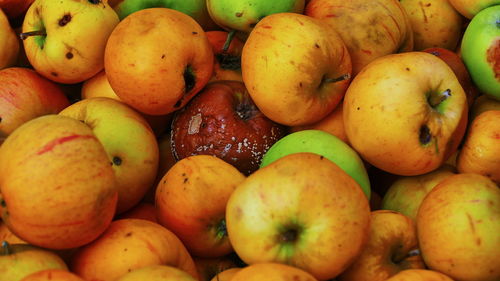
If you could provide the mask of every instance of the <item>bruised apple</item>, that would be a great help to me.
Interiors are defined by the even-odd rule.
[[[264,154],[271,146],[285,134],[285,127],[270,120],[256,107],[243,82],[235,81],[217,81],[209,84],[187,105],[175,113],[171,127],[171,141],[172,151],[178,160],[194,155],[212,155],[220,158],[237,168],[243,173],[247,175],[257,170]]]

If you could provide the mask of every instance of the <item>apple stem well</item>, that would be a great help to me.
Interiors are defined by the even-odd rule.
[[[45,30],[38,30],[36,31],[24,32],[19,35],[21,40],[24,40],[31,36],[47,36],[47,34]]]
[[[451,96],[451,91],[450,89],[446,89],[446,90],[438,94],[433,94],[429,95],[428,102],[431,106],[431,107],[435,108]]]

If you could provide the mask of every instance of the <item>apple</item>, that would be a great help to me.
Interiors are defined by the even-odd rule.
[[[184,271],[174,267],[166,265],[150,265],[152,266],[147,266],[133,270],[125,274],[114,280],[115,281],[141,281],[145,280],[160,281],[196,281],[198,280]]]
[[[368,280],[375,281],[385,281],[390,277],[403,270],[410,269],[423,269],[425,266],[421,258],[416,253],[418,250],[418,245],[416,229],[414,221],[410,218],[400,213],[387,210],[371,211],[370,229],[369,240],[361,253],[356,259],[353,264],[337,278],[341,281]]]
[[[277,263],[267,262],[265,263],[260,263],[251,265],[243,268],[233,275],[231,281],[259,281],[263,280],[284,281],[315,281],[319,280],[309,273],[299,268],[288,265]]]
[[[150,126],[140,114],[122,102],[109,98],[100,98],[96,97],[79,101],[62,110],[59,114],[77,119],[90,127],[97,138],[103,145],[108,155],[109,162],[116,176],[118,193],[118,201],[116,209],[117,215],[130,209],[140,201],[153,184],[156,177],[159,159],[159,150],[156,138]]]
[[[106,75],[112,88],[120,99],[142,113],[153,115],[164,115],[180,109],[206,85],[213,73],[213,54],[212,49],[203,29],[194,19],[183,13],[172,9],[164,8],[151,8],[141,10],[130,15],[121,21],[113,31],[106,45],[104,60]]]
[[[38,271],[24,277],[21,281],[85,281],[85,280],[67,270],[59,269],[48,269],[44,270]]]
[[[350,81],[351,67],[350,55],[340,36],[331,28],[320,20],[305,15],[294,13],[278,13],[267,16],[258,22],[245,43],[242,54],[242,70],[243,80],[253,100],[262,113],[275,122],[289,126],[307,125],[319,121],[328,115],[341,102]]]
[[[500,0],[449,0],[450,4],[459,12],[465,17],[469,19],[472,19],[477,13],[486,8],[492,6],[500,4]]]
[[[230,254],[233,250],[227,235],[225,215],[227,200],[238,185],[245,180],[245,176],[232,165],[217,157],[208,155],[196,155],[182,159],[172,166],[161,180],[156,190],[155,204],[157,217],[159,223],[177,235],[192,255],[200,257],[219,257]]]
[[[113,3],[113,8],[116,12],[121,20],[132,13],[143,9],[161,7],[173,9],[184,13],[196,20],[205,31],[218,29],[217,24],[213,21],[208,13],[206,2],[206,0],[184,0],[180,1],[164,0],[118,0]]]
[[[425,1],[407,0],[400,0],[401,5],[405,10],[411,23],[414,39],[414,51],[420,51],[427,48],[436,47],[444,48],[450,50],[455,50],[462,35],[462,29],[463,17],[449,2],[449,0],[429,0]]]
[[[490,97],[486,95],[479,95],[474,101],[470,109],[469,123],[471,123],[477,116],[486,111],[491,110],[500,110],[500,100],[497,100]]]
[[[86,280],[114,281],[128,272],[145,267],[155,265],[167,265],[176,267],[186,272],[193,277],[197,279],[197,271],[191,256],[177,236],[169,230],[158,224],[150,221],[139,219],[121,219],[119,220],[114,220],[102,235],[95,240],[78,249],[74,255],[70,264],[70,270]],[[147,278],[138,280],[149,280]]]
[[[249,175],[232,193],[226,206],[226,224],[230,241],[236,253],[245,263],[250,265],[268,262],[285,263],[311,273],[318,281],[334,278],[346,269],[362,251],[368,240],[370,227],[370,212],[368,200],[357,182],[333,162],[315,153],[303,152],[285,156]],[[233,277],[233,281],[238,280],[237,275],[244,271],[244,269]]]
[[[245,42],[236,37],[233,37],[226,49],[226,43],[229,33],[225,31],[208,31],[206,34],[214,53],[214,59],[215,57],[213,75],[210,81],[228,80],[243,81],[241,70],[241,54]]]
[[[60,83],[71,84],[82,82],[96,74],[104,68],[104,49],[109,36],[119,21],[118,17],[112,8],[104,1],[93,0],[89,1],[53,0],[35,0],[28,10],[24,18],[21,36],[26,54],[29,61],[35,70],[47,78]]]
[[[341,0],[311,0],[305,8],[305,15],[320,19],[329,25],[337,31],[347,47],[349,53],[352,61],[352,77],[356,76],[365,65],[377,58],[386,55],[398,52],[413,51],[414,42],[410,19],[399,1],[389,0],[378,0],[374,1],[356,0],[347,1]]]
[[[230,268],[222,271],[215,275],[212,279],[208,280],[209,281],[231,281],[235,274],[241,270],[243,269],[241,268]]]
[[[1,280],[10,281],[19,281],[32,273],[46,269],[60,269],[67,270],[68,268],[64,261],[59,256],[53,252],[42,248],[27,244],[10,244],[4,241],[3,241],[0,248],[0,272]]]
[[[41,76],[32,69],[17,67],[12,67],[0,70],[0,109],[0,139],[5,138],[21,125],[33,118],[48,114],[56,114],[69,105],[70,103],[60,87],[55,83]]]
[[[418,209],[422,201],[429,192],[438,184],[443,180],[457,173],[456,172],[453,166],[446,164],[433,171],[422,175],[412,176],[399,176],[389,187],[382,198],[381,209],[392,210],[400,213],[414,220],[416,220]]]
[[[384,56],[370,63],[354,78],[347,91],[344,100],[344,125],[350,143],[363,159],[378,168],[393,174],[410,176],[428,173],[440,167],[457,149],[465,132],[467,121],[467,102],[465,93],[452,69],[442,60],[433,55],[423,52],[408,52]]]
[[[489,110],[478,115],[472,122],[468,128],[464,142],[457,156],[457,170],[461,173],[476,173],[487,177],[500,186],[500,110]]]
[[[497,5],[483,9],[475,15],[468,25],[463,35],[461,46],[461,56],[474,82],[477,86],[479,91],[497,100],[500,100],[500,67],[498,58],[500,50],[500,41],[498,38],[500,35],[499,23],[500,9],[500,5]]]
[[[400,272],[385,281],[405,281],[409,280],[414,281],[453,281],[451,278],[444,274],[437,271],[430,270],[424,269],[408,269]]]
[[[70,249],[86,244],[98,237],[108,226],[115,213],[117,198],[116,178],[103,146],[89,127],[76,119],[59,115],[46,115],[31,120],[23,124],[10,134],[0,148],[0,211],[3,221],[14,234],[31,244],[50,249]]]
[[[9,67],[13,66],[17,61],[19,53],[20,48],[20,44],[18,39],[16,35],[9,22],[9,20],[0,7],[0,70]]]
[[[428,193],[419,207],[416,221],[420,250],[425,263],[430,269],[444,273],[454,280],[469,281],[489,281],[500,280],[500,266],[498,257],[500,225],[499,215],[500,203],[500,190],[496,184],[485,176],[469,173],[462,173],[449,177],[441,182]]]
[[[235,81],[216,81],[209,84],[187,105],[175,113],[171,127],[171,145],[174,156],[178,160],[194,155],[210,155],[217,156],[235,167],[243,173],[247,175],[257,170],[264,154],[275,142],[286,134],[285,127],[270,120],[256,107],[243,82]]]
[[[264,155],[261,162],[260,167],[264,167],[281,158],[287,155],[300,152],[309,152],[321,155],[332,161],[342,169],[357,182],[369,200],[371,193],[370,183],[368,175],[362,160],[354,149],[344,142],[329,133],[319,130],[304,130],[292,133],[285,136],[272,145]]]

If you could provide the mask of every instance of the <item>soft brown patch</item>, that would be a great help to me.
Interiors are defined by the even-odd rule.
[[[493,42],[493,44],[488,48],[487,53],[487,60],[488,62],[492,67],[495,74],[495,78],[500,81],[500,39],[498,39]]]

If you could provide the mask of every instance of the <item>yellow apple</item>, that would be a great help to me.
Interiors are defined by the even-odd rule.
[[[11,26],[7,17],[0,7],[0,69],[6,68],[14,65],[17,61],[18,56],[20,47],[19,41],[14,31]]]
[[[469,19],[471,19],[480,11],[488,7],[500,4],[500,0],[449,0],[450,4],[465,17]]]

